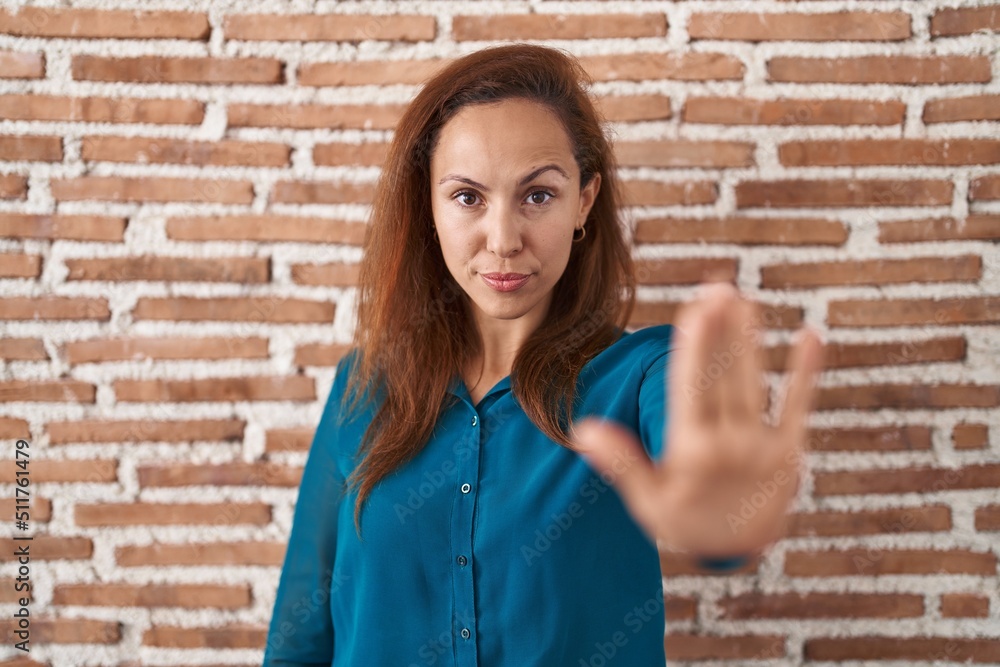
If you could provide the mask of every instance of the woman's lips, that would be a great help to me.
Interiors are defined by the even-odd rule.
[[[516,290],[523,286],[531,276],[531,274],[507,273],[488,273],[486,274],[480,274],[486,284],[496,291],[503,292],[508,292]]]

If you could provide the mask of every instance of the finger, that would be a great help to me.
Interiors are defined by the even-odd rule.
[[[657,477],[655,467],[639,440],[625,427],[609,419],[587,418],[573,424],[572,438],[577,450],[585,460],[601,477],[604,482],[613,485],[628,508],[642,516],[647,512],[648,505],[654,498]]]
[[[762,422],[762,415],[764,400],[763,354],[759,344],[760,333],[757,329],[760,325],[759,307],[756,302],[748,298],[741,298],[733,311],[737,329],[734,348],[730,350],[734,357],[734,385],[737,393],[732,402],[733,417],[745,423],[757,424]]]
[[[742,383],[743,379],[746,351],[740,338],[740,330],[744,313],[744,300],[735,288],[730,294],[726,294],[722,305],[722,331],[716,348],[713,353],[710,367],[718,367],[719,402],[719,421],[738,426],[746,424],[749,411],[747,404],[750,399]]]
[[[794,345],[789,362],[789,376],[785,381],[783,401],[777,428],[787,437],[786,442],[790,439],[796,442],[803,438],[807,425],[808,414],[812,407],[815,399],[817,379],[822,366],[823,344],[819,334],[810,327],[805,327],[799,331],[798,342]]]
[[[670,368],[670,394],[675,402],[683,403],[683,409],[673,411],[679,422],[690,419],[698,423],[712,423],[718,418],[719,402],[719,389],[714,378],[709,374],[708,363],[711,358],[711,351],[719,334],[719,323],[722,313],[714,297],[719,290],[725,289],[717,283],[704,283],[699,287],[694,301],[686,303],[681,309],[677,323],[677,353],[672,352]]]

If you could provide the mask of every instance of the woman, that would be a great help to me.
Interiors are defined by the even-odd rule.
[[[453,62],[422,87],[397,126],[376,192],[360,275],[358,319],[353,347],[340,363],[305,466],[267,641],[264,667],[299,665],[555,667],[664,664],[664,613],[657,540],[698,556],[706,566],[735,566],[781,536],[784,512],[795,496],[799,456],[821,348],[818,337],[808,330],[792,354],[794,371],[779,428],[763,424],[760,354],[751,335],[757,311],[725,283],[715,282],[671,324],[624,332],[636,297],[631,256],[619,219],[620,194],[613,155],[584,85],[590,84],[576,60],[552,48],[514,43],[477,51]],[[741,503],[755,494],[767,500],[744,512]],[[667,399],[667,350],[674,352]]]

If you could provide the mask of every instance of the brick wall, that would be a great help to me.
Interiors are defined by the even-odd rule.
[[[828,344],[810,456],[790,535],[761,560],[730,576],[706,576],[665,555],[669,661],[777,664],[877,660],[1000,663],[1000,498],[1000,123],[1000,5],[987,2],[902,1],[330,2],[326,1],[137,3],[94,0],[55,7],[0,5],[0,409],[6,518],[12,519],[15,439],[31,442],[33,659],[32,665],[259,664],[302,464],[337,362],[350,338],[357,261],[373,183],[394,123],[421,81],[447,59],[499,40],[548,40],[577,54],[596,82],[592,91],[614,127],[642,287],[634,325],[667,321],[708,270],[723,270],[764,306],[769,380],[776,400],[790,336],[804,322],[819,328]],[[3,523],[0,601],[14,610],[14,527]],[[14,621],[6,612],[0,626],[9,650]]]

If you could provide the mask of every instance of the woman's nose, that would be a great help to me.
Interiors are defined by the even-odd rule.
[[[519,251],[523,245],[520,223],[512,213],[506,210],[497,210],[495,215],[486,221],[487,227],[487,250],[500,257],[506,257]]]

